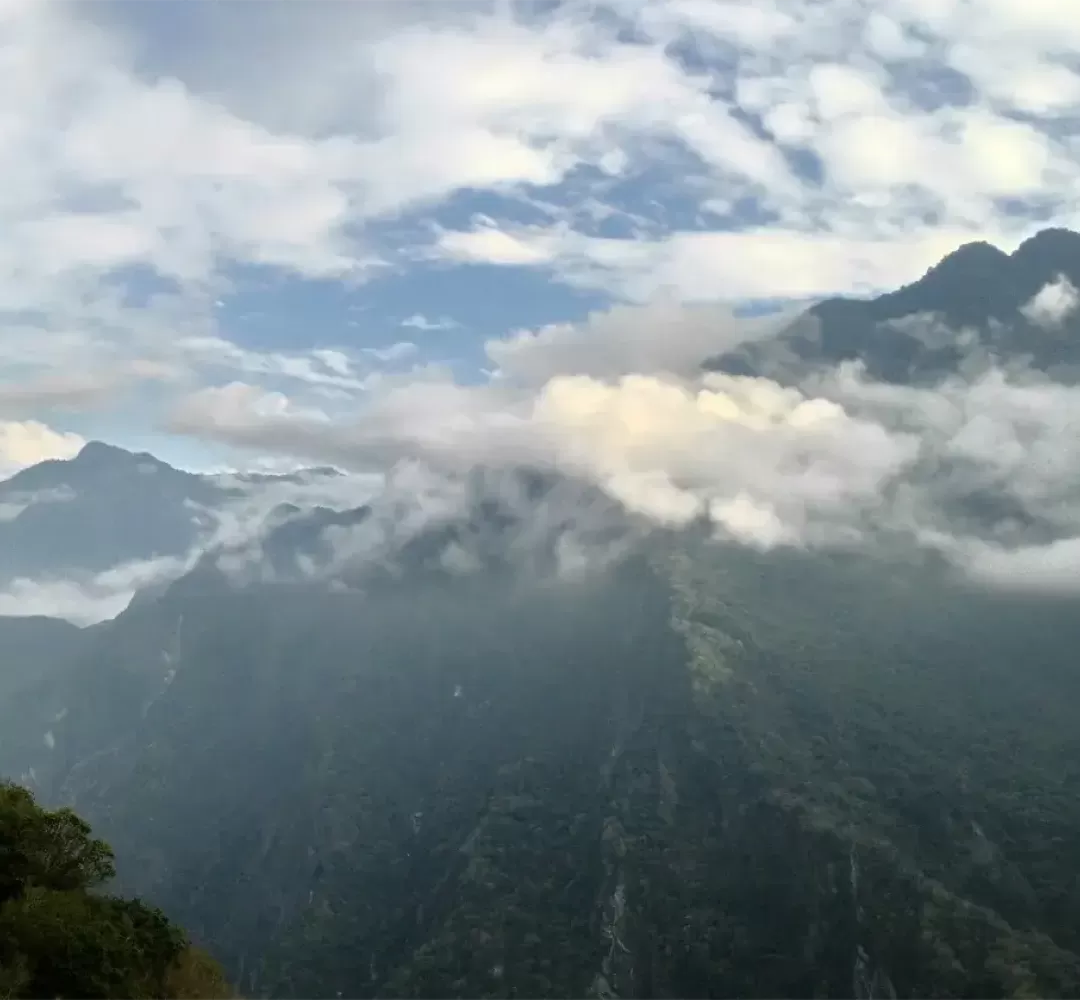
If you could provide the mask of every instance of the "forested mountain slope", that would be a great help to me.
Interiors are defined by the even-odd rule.
[[[94,671],[100,694],[91,724],[74,710],[56,725],[54,765],[37,771],[46,788],[83,808],[117,846],[122,888],[147,895],[213,948],[248,995],[477,996],[1076,995],[1080,990],[1076,737],[1075,606],[990,597],[955,584],[937,566],[771,555],[664,540],[647,553],[580,581],[510,581],[497,575],[447,585],[436,580],[374,596],[290,586],[173,595],[128,611],[99,635]]]

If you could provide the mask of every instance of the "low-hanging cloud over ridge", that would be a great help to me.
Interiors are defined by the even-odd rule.
[[[1080,544],[1080,499],[1074,487],[1080,464],[1080,388],[1016,366],[950,374],[933,385],[910,386],[873,382],[856,362],[813,371],[797,384],[700,370],[700,362],[720,349],[776,333],[786,320],[742,319],[727,309],[666,305],[599,313],[583,326],[533,334],[514,371],[498,371],[486,382],[466,384],[443,372],[366,391],[323,409],[239,381],[199,390],[182,399],[171,413],[171,430],[301,462],[337,465],[345,474],[280,477],[248,481],[229,504],[204,514],[207,528],[195,551],[175,558],[119,568],[80,584],[93,609],[78,613],[71,581],[19,581],[4,598],[38,610],[51,606],[77,621],[120,609],[136,589],[186,573],[209,551],[236,580],[274,579],[261,545],[282,519],[282,504],[343,511],[367,504],[373,515],[359,525],[327,528],[322,563],[298,560],[289,572],[325,579],[367,560],[386,561],[418,534],[472,517],[488,490],[518,522],[510,538],[525,556],[539,544],[562,546],[565,567],[601,560],[648,525],[674,530],[706,521],[718,537],[757,547],[866,547],[888,538],[941,553],[979,582],[1059,591],[1075,586],[1068,555]],[[578,486],[548,493],[541,504],[524,494],[514,477],[523,468]],[[479,565],[468,535],[441,555],[449,572],[467,572]],[[494,361],[509,343],[524,341],[522,334],[487,348]],[[656,339],[644,354],[645,333]]]
[[[671,306],[675,320],[669,323],[654,309],[620,311],[625,323],[645,322],[659,345],[678,335],[694,344],[666,352],[679,362],[665,369],[661,349],[656,370],[626,371],[625,355],[612,348],[603,372],[603,338],[617,339],[618,324],[606,313],[591,320],[598,341],[579,329],[587,373],[576,373],[567,330],[530,339],[530,365],[481,385],[463,385],[447,377],[391,388],[334,417],[291,408],[284,400],[269,401],[253,387],[237,383],[203,391],[187,399],[172,416],[172,428],[266,451],[278,450],[355,469],[387,468],[406,459],[438,476],[474,467],[507,468],[525,465],[549,469],[593,483],[632,512],[664,526],[681,526],[707,516],[719,534],[758,547],[860,545],[885,536],[931,547],[964,566],[978,564],[978,578],[1005,579],[1011,551],[1024,558],[1028,583],[1042,546],[1058,546],[1080,532],[1080,505],[1073,486],[1080,459],[1074,428],[1080,425],[1080,388],[1022,368],[984,368],[971,375],[951,374],[937,385],[916,387],[872,382],[856,363],[808,375],[802,384],[781,384],[764,378],[697,371],[689,362],[762,333],[762,325],[717,308],[685,314]],[[505,343],[488,346],[493,359],[505,351]]]

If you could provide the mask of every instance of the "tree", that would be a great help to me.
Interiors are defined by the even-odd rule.
[[[231,996],[217,963],[191,945],[183,931],[171,923],[162,912],[137,900],[124,899],[93,891],[114,875],[113,853],[106,843],[92,837],[89,825],[70,809],[42,810],[29,791],[9,783],[0,783],[0,997],[81,997],[85,998]]]
[[[29,791],[19,786],[5,782],[0,784],[0,905],[20,896],[28,887],[37,886],[59,891],[88,890],[105,882],[115,874],[112,851],[103,841],[92,838],[89,825],[70,809],[48,811],[39,807]]]

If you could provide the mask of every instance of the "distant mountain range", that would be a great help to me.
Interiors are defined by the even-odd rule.
[[[0,486],[0,580],[21,576],[33,577],[79,570],[97,572],[130,560],[183,553],[193,544],[199,532],[199,511],[222,500],[222,490],[204,478],[177,470],[148,454],[135,454],[98,442],[90,442],[74,459],[49,461],[24,469]]]
[[[200,475],[176,469],[147,453],[135,453],[97,441],[91,441],[72,459],[46,461],[20,471],[0,485],[0,585],[15,578],[63,577],[72,573],[97,573],[130,561],[187,554],[215,523],[214,512],[260,486],[337,476],[336,470],[320,468],[282,475],[248,474],[236,476]]]
[[[1080,996],[1080,671],[1080,601],[984,592],[959,582],[934,562],[705,544],[695,531],[644,534],[614,505],[579,484],[527,471],[476,470],[465,482],[461,516],[407,533],[391,531],[374,502],[345,509],[284,503],[270,511],[262,531],[207,551],[187,575],[142,592],[119,617],[82,630],[50,619],[0,619],[0,772],[29,784],[45,803],[73,803],[117,849],[121,887],[161,906],[222,960],[244,996],[937,997]],[[749,345],[712,365],[788,378],[848,360],[889,381],[933,382],[984,356],[1063,373],[1074,350],[1077,317],[1059,309],[1054,324],[1028,306],[1048,284],[1080,281],[1080,236],[1052,229],[1007,256],[982,243],[959,249],[913,286],[868,302],[830,300],[772,341]],[[201,477],[95,442],[73,460],[33,466],[0,486],[0,578],[93,569],[190,549],[214,511],[268,482]],[[590,516],[568,530],[564,490]],[[606,556],[576,573],[581,550]]]

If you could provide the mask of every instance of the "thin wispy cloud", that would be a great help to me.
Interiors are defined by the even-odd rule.
[[[428,332],[449,330],[457,328],[460,324],[448,317],[442,316],[432,320],[420,313],[416,313],[402,320],[400,325],[403,327]]]

